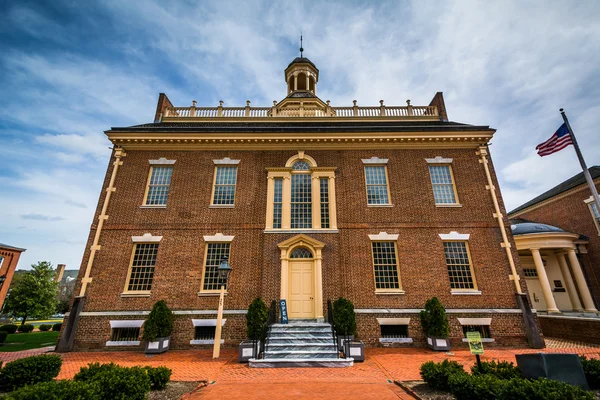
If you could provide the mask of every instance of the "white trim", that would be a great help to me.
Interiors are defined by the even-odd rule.
[[[439,237],[443,240],[469,240],[470,236],[470,234],[461,234],[455,231],[451,231],[450,233],[446,234],[439,234]]]
[[[412,318],[376,318],[380,326],[383,325],[409,325],[410,323],[410,319]]]
[[[207,235],[203,236],[205,242],[231,242],[234,238],[234,236],[226,236],[221,233],[216,233],[215,235],[211,236]]]
[[[389,159],[385,158],[372,157],[369,159],[361,159],[362,163],[365,164],[387,164]]]
[[[446,309],[446,313],[457,314],[484,313],[494,313],[519,314],[523,312],[519,309]],[[390,309],[382,308],[380,309],[355,309],[355,313],[360,314],[419,314],[422,309]]]
[[[584,203],[588,204],[594,202],[594,200],[593,196],[588,197],[590,198],[584,200]]]
[[[190,340],[190,345],[201,345],[214,344],[214,340]],[[220,344],[224,344],[224,339],[220,339]]]
[[[107,341],[105,345],[106,346],[108,347],[113,346],[138,346],[142,343],[139,341]]]
[[[191,319],[192,323],[194,327],[201,326],[215,326],[216,328],[217,319]],[[224,326],[227,319],[225,318],[226,319],[222,319],[222,325],[220,326]]]
[[[152,165],[171,165],[175,164],[176,160],[169,160],[163,157],[160,158],[156,160],[149,160],[149,164]]]
[[[111,319],[110,324],[111,329],[116,328],[141,328],[141,327],[145,321],[146,320],[112,320]]]
[[[163,237],[164,236],[154,236],[150,233],[146,233],[141,236],[132,236],[132,242],[137,243],[157,243],[161,241]]]
[[[397,241],[399,236],[399,234],[389,234],[386,232],[380,232],[379,234],[375,235],[368,235],[371,241]]]
[[[481,342],[484,343],[491,343],[495,342],[495,339],[493,338],[481,338]],[[469,339],[467,338],[462,338],[462,342],[468,343]]]
[[[408,344],[413,343],[413,339],[411,338],[379,338],[379,342],[383,344],[388,343],[399,343]]]
[[[461,325],[487,325],[487,326],[491,325],[491,318],[457,318],[457,319]]]
[[[441,156],[437,156],[434,158],[425,158],[426,162],[429,164],[451,164],[453,160],[452,158],[442,158]]]
[[[450,294],[451,293],[453,295],[480,295],[483,293],[479,290],[451,290]]]
[[[150,310],[145,311],[109,311],[81,312],[79,316],[144,316],[150,314]],[[175,310],[172,314],[179,315],[215,315],[219,312],[216,310]],[[247,312],[247,310],[223,310],[223,314],[234,315],[245,315]]]
[[[237,165],[239,164],[241,160],[233,160],[228,157],[226,157],[222,159],[213,159],[213,163],[216,165]]]

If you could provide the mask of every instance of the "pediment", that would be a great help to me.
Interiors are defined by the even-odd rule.
[[[306,245],[308,247],[316,249],[322,249],[325,245],[324,243],[317,240],[305,234],[299,234],[278,244],[279,249],[288,249],[293,246],[300,244]]]

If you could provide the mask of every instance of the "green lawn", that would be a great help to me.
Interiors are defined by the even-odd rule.
[[[48,332],[41,332],[21,333],[9,334],[4,344],[0,344],[0,352],[11,352],[32,349],[55,345],[59,334],[59,332],[54,332],[50,331]]]

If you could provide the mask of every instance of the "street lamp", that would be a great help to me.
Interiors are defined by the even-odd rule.
[[[221,262],[217,270],[221,285],[219,301],[218,313],[216,325],[213,352],[213,358],[219,358],[220,352],[220,346],[222,326],[223,305],[224,301],[224,296],[225,286],[229,278],[230,274],[232,270],[228,261],[228,257],[226,255]]]

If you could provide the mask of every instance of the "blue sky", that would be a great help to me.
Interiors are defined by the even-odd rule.
[[[50,0],[5,2],[0,20],[0,147],[3,151],[0,172],[0,242],[26,248],[18,268],[27,268],[38,259],[67,264],[68,269],[79,267],[110,154],[103,131],[113,126],[125,126],[152,121],[159,91],[165,92],[176,105],[216,106],[223,99],[226,106],[243,106],[248,99],[256,106],[268,106],[285,95],[284,68],[297,54],[299,31],[304,32],[306,54],[320,69],[319,96],[337,106],[350,106],[355,98],[359,105],[378,105],[381,98],[389,105],[404,105],[408,98],[415,105],[426,105],[437,91],[443,91],[451,121],[489,125],[498,130],[490,148],[507,208],[512,209],[580,171],[572,148],[542,159],[535,154],[535,145],[547,139],[562,122],[557,109],[565,107],[589,165],[600,164],[600,20],[600,4],[596,1],[480,1],[322,2],[228,1],[212,2],[118,1],[86,2]]]

